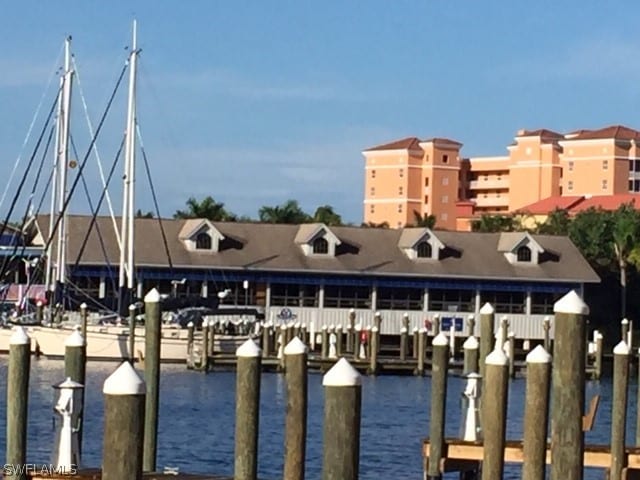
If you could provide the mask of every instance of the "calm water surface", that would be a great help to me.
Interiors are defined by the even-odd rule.
[[[158,449],[158,468],[177,467],[183,472],[233,474],[235,379],[234,372],[215,372],[207,375],[186,370],[185,366],[162,366],[161,382],[160,419]],[[361,443],[361,479],[422,479],[421,440],[429,434],[430,378],[381,376],[363,378],[363,393]],[[28,461],[42,463],[50,460],[53,437],[53,384],[63,380],[63,361],[34,359],[32,363],[29,416]],[[278,374],[262,374],[259,458],[259,476],[268,480],[281,478],[283,455],[283,434],[286,400],[283,376]],[[116,368],[116,364],[90,362],[87,369],[87,382],[83,463],[88,466],[99,466],[102,452],[102,385],[105,379]],[[307,479],[314,480],[321,477],[323,394],[320,374],[311,374],[309,381],[309,406],[307,464]],[[587,384],[587,401],[595,392],[602,395],[594,430],[586,435],[587,443],[608,443],[611,393],[610,380]],[[518,379],[511,382],[507,434],[510,439],[521,439],[525,380]],[[460,403],[463,381],[458,378],[450,378],[448,391],[447,436],[458,436],[460,428]],[[5,457],[6,358],[0,359],[0,456]],[[630,389],[628,441],[633,442],[635,435],[636,384],[634,379]],[[519,478],[519,469],[512,467],[507,470],[507,478]],[[584,478],[592,479],[603,478],[601,471],[591,471]]]

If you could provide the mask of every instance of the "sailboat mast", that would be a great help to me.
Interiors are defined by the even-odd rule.
[[[125,156],[123,202],[123,210],[121,222],[121,244],[119,273],[120,313],[122,314],[127,311],[128,305],[123,304],[128,296],[130,301],[133,293],[135,277],[134,266],[134,203],[135,181],[135,149],[136,95],[137,57],[138,53],[137,44],[137,23],[134,19],[133,28],[133,37],[130,58],[130,63],[128,101],[125,142]],[[128,289],[128,295],[125,295],[125,288]]]
[[[58,214],[61,218],[59,225],[57,248],[57,266],[56,275],[58,284],[56,289],[60,288],[64,285],[66,278],[66,249],[67,231],[65,205],[67,198],[67,172],[69,164],[70,108],[71,110],[71,98],[73,74],[71,67],[71,37],[67,37],[65,41],[65,51],[64,72],[62,90],[61,114],[59,126],[59,146],[57,163],[59,172]]]

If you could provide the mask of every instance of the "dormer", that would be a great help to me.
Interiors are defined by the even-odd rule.
[[[295,237],[294,242],[299,245],[306,256],[327,256],[334,257],[336,254],[336,247],[342,243],[338,237],[323,223],[315,223],[313,224],[303,224],[298,227],[298,231]]]
[[[502,252],[509,263],[519,265],[536,265],[540,263],[541,256],[546,252],[537,241],[527,232],[502,232],[498,242],[498,251]]]
[[[183,243],[188,251],[196,252],[211,253],[220,252],[221,243],[226,237],[207,219],[188,219],[185,222],[179,234],[179,238]]]
[[[412,260],[440,260],[442,252],[446,247],[433,232],[430,228],[404,228],[401,234],[398,245],[408,258]]]

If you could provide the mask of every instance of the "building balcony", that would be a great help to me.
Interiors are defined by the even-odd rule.
[[[509,202],[509,197],[504,195],[499,197],[495,196],[489,196],[485,197],[482,195],[479,196],[474,198],[470,198],[470,200],[474,201],[478,207],[504,207],[508,206]]]
[[[474,190],[497,189],[509,189],[509,179],[489,179],[487,180],[481,179],[479,180],[474,180],[469,182],[469,189]]]

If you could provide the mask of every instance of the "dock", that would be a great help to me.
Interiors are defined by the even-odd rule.
[[[188,480],[233,480],[233,477],[226,476],[210,475],[206,474],[202,475],[174,473],[150,472],[148,473],[143,473],[143,480]],[[34,473],[27,475],[30,480],[68,480],[72,478],[79,480],[99,480],[103,477],[100,469],[87,469],[78,471],[77,475],[51,474],[47,473],[43,474],[38,474]]]

